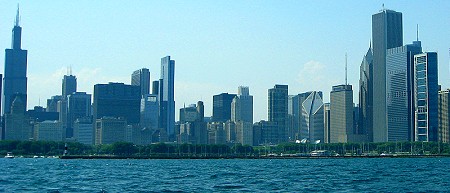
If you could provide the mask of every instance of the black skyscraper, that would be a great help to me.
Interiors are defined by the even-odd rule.
[[[212,118],[214,122],[226,122],[226,121],[231,119],[231,104],[234,97],[236,97],[236,94],[235,94],[221,93],[223,94],[215,95],[213,97],[213,118]]]
[[[23,111],[25,111],[27,98],[27,79],[26,75],[27,65],[27,50],[21,50],[21,39],[22,29],[19,25],[19,10],[18,8],[16,17],[15,24],[12,31],[12,49],[5,49],[5,64],[4,79],[3,106],[2,104],[4,114],[9,113],[11,109],[11,105],[16,96],[22,96],[23,107]]]

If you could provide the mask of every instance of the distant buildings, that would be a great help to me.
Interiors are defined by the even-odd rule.
[[[288,85],[275,85],[274,88],[268,89],[268,117],[269,121],[275,123],[277,126],[276,136],[276,140],[270,139],[271,143],[280,143],[288,141],[287,134],[288,112]]]
[[[252,124],[253,122],[253,96],[249,94],[249,87],[240,86],[238,89],[238,95],[233,98],[231,105],[231,120],[235,122],[240,121],[242,121],[247,122]]]

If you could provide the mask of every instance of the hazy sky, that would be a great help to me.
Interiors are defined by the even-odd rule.
[[[47,98],[61,94],[61,80],[70,65],[78,81],[78,90],[93,94],[93,85],[98,83],[121,82],[130,83],[130,76],[133,71],[143,67],[150,69],[152,82],[160,77],[160,59],[169,54],[175,61],[175,84],[176,116],[178,121],[178,109],[203,99],[206,117],[212,115],[212,96],[223,92],[236,93],[239,85],[249,86],[254,99],[254,121],[267,120],[267,91],[276,84],[289,84],[289,95],[314,90],[323,91],[325,103],[329,101],[330,86],[344,83],[345,52],[348,54],[348,80],[354,89],[354,99],[357,104],[359,67],[371,39],[371,15],[377,13],[382,7],[382,1],[262,1],[211,1],[116,1],[112,0],[42,1],[22,1],[0,0],[0,48],[11,48],[11,33],[18,3],[20,3],[21,23],[23,29],[22,48],[28,50],[28,109],[39,104],[45,107]],[[450,1],[397,1],[385,3],[385,8],[392,9],[403,13],[404,45],[416,39],[416,23],[420,26],[419,38],[425,51],[437,51],[439,60],[439,82],[445,88],[449,88]],[[4,54],[0,54],[1,64],[0,73],[4,72]]]

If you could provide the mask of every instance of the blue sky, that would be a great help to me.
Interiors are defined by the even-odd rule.
[[[371,16],[382,8],[382,1],[238,1],[117,1],[113,0],[91,1],[18,1],[0,0],[0,48],[11,48],[11,33],[18,3],[20,3],[21,23],[23,29],[22,48],[28,50],[28,109],[40,103],[44,108],[46,99],[61,92],[61,79],[71,65],[73,74],[78,77],[78,90],[93,94],[93,84],[113,82],[130,83],[130,75],[135,70],[144,67],[150,69],[152,81],[160,78],[160,58],[169,55],[176,61],[175,74],[175,96],[177,109],[200,100],[204,100],[206,117],[212,113],[212,96],[223,92],[237,93],[237,86],[250,86],[250,92],[254,97],[254,120],[267,119],[267,90],[277,84],[289,84],[289,95],[314,90],[323,91],[325,103],[329,101],[330,86],[344,83],[345,52],[348,54],[348,81],[354,88],[354,99],[357,104],[359,67],[371,39]],[[437,51],[439,60],[439,83],[449,89],[450,1],[394,1],[385,3],[385,8],[403,12],[404,45],[416,39],[416,23],[420,26],[419,38],[425,51]],[[4,54],[0,54],[1,65],[0,74],[4,71]]]

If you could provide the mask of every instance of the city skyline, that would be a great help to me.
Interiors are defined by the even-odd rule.
[[[267,120],[267,90],[275,84],[289,84],[289,94],[296,94],[315,90],[324,92],[324,102],[329,102],[329,92],[332,86],[344,83],[344,54],[348,52],[349,82],[357,93],[360,62],[367,50],[371,39],[371,15],[376,13],[381,9],[382,2],[370,2],[365,5],[347,4],[332,2],[327,3],[287,2],[262,2],[255,4],[248,2],[197,2],[189,3],[179,2],[155,3],[141,2],[131,5],[122,5],[115,0],[106,4],[85,1],[70,3],[53,2],[45,3],[21,2],[22,47],[30,51],[28,58],[28,110],[37,105],[45,106],[43,101],[61,92],[61,79],[70,65],[79,82],[78,90],[93,95],[93,85],[111,82],[122,82],[130,85],[130,75],[135,69],[148,68],[152,78],[159,77],[159,58],[170,54],[177,62],[175,73],[175,91],[176,111],[186,104],[191,104],[201,100],[205,102],[205,116],[212,116],[212,95],[219,93],[235,93],[235,88],[242,85],[250,88],[254,97],[254,121]],[[450,7],[447,2],[423,7],[420,3],[402,1],[386,3],[385,8],[403,12],[403,42],[410,42],[416,39],[416,24],[420,24],[419,38],[423,43],[424,51],[438,51],[439,81],[443,89],[449,88],[448,57],[448,40],[445,34],[449,31],[444,24],[448,16],[443,10]],[[0,41],[3,48],[10,48],[12,26],[18,2],[5,2],[5,6],[0,8]],[[169,6],[174,14],[158,15],[160,7]],[[120,13],[117,21],[111,21],[111,15]],[[330,21],[329,17],[336,14],[342,15]],[[83,13],[71,13],[81,8]],[[208,10],[199,14],[195,10]],[[297,13],[299,8],[303,8],[303,13]],[[353,101],[358,101],[355,93]],[[307,84],[312,80],[316,84]],[[166,25],[170,28],[161,28]]]

